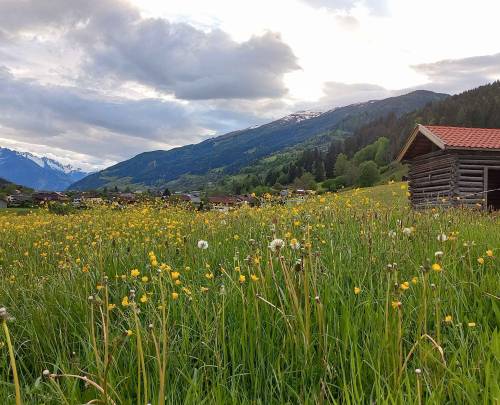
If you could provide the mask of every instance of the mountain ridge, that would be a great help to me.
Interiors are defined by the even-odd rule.
[[[72,184],[69,188],[76,190],[85,190],[116,186],[133,186],[137,188],[162,187],[184,175],[207,175],[214,172],[232,174],[255,161],[287,147],[295,145],[323,132],[335,132],[338,137],[346,137],[362,125],[372,120],[392,112],[398,116],[422,107],[430,103],[444,99],[449,95],[423,90],[418,90],[407,94],[379,100],[372,100],[333,109],[320,114],[316,112],[305,112],[312,116],[307,119],[296,115],[301,112],[292,113],[286,117],[295,116],[299,117],[291,122],[283,118],[252,128],[235,131],[205,140],[199,143],[182,146],[165,151],[159,150],[141,153],[132,158],[116,164],[99,172],[92,174]]]
[[[31,153],[27,152],[18,151],[6,148],[0,147],[0,177],[17,184],[39,190],[56,191],[64,191],[70,184],[83,178],[89,174],[70,165],[65,165],[53,159],[46,157],[40,157]]]

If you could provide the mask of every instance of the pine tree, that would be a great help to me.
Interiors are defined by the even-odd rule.
[[[316,160],[314,163],[313,173],[317,182],[321,182],[325,180],[325,169],[324,164],[322,160]]]

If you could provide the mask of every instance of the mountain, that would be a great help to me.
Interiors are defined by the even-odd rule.
[[[355,104],[334,109],[323,113],[313,112],[298,112],[270,123],[233,132],[195,144],[164,151],[146,152],[104,170],[88,176],[70,186],[71,189],[84,190],[118,186],[130,186],[134,188],[163,187],[183,176],[204,176],[207,180],[211,177],[237,173],[242,168],[264,157],[288,147],[301,143],[316,135],[327,132],[334,132],[336,136],[343,138],[350,135],[357,129],[368,122],[391,113],[399,116],[445,98],[449,95],[420,90],[401,96]]]
[[[58,191],[64,190],[71,184],[85,177],[89,174],[69,165],[63,165],[55,160],[44,157],[39,157],[27,152],[20,152],[0,147],[0,177],[12,182],[28,187],[39,190]]]
[[[391,142],[391,150],[394,157],[405,142],[407,138],[418,123],[429,125],[442,125],[467,127],[500,128],[500,80],[450,97],[442,101],[402,115],[389,114],[378,118],[359,127],[352,136],[346,139],[345,146],[347,153],[350,154],[373,142],[378,138],[383,136],[388,138]]]

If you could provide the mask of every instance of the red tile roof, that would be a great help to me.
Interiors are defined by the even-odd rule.
[[[480,149],[500,149],[500,129],[471,128],[444,126],[436,126],[427,125],[423,126],[443,142],[445,148],[455,149],[453,148]]]

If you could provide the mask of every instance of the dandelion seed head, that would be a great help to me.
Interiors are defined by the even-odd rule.
[[[197,244],[197,247],[200,249],[204,250],[208,249],[208,247],[209,245],[207,241],[203,240],[199,240]]]
[[[270,250],[274,252],[278,251],[282,248],[284,247],[285,243],[282,239],[276,239],[272,240],[269,246]]]

